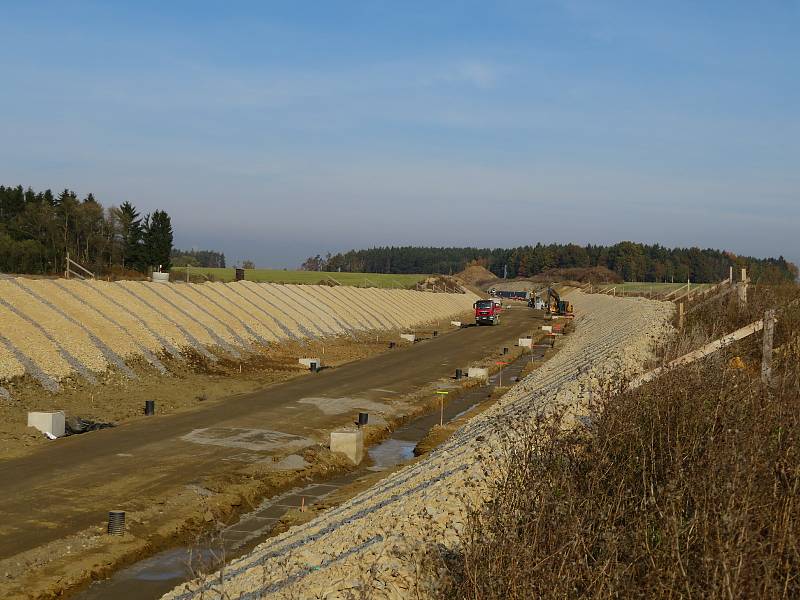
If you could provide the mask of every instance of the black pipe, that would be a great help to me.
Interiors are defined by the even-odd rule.
[[[359,411],[358,420],[358,426],[361,427],[367,425],[368,421],[368,413],[360,412]]]
[[[155,413],[155,401],[153,400],[146,400],[145,403],[144,414],[147,416],[153,416]]]

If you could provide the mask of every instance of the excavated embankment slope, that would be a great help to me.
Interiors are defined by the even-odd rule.
[[[387,598],[425,597],[425,590],[414,589],[424,547],[437,543],[450,548],[458,546],[458,534],[464,527],[466,503],[474,505],[488,498],[489,466],[502,450],[503,425],[510,419],[527,419],[560,406],[569,406],[579,415],[589,390],[610,379],[631,375],[641,370],[651,353],[654,341],[668,334],[672,305],[637,298],[621,299],[577,292],[570,294],[578,312],[576,331],[563,340],[559,353],[510,391],[498,404],[470,421],[435,452],[399,471],[339,507],[256,548],[252,553],[230,564],[220,573],[177,589],[164,597],[172,600],[196,598],[349,598],[354,597]]]
[[[473,294],[454,294],[366,288],[263,284],[249,282],[188,284],[180,283],[116,282],[6,278],[0,280],[0,383],[27,374],[51,391],[57,391],[63,378],[79,376],[94,384],[98,375],[113,367],[129,378],[137,377],[127,362],[143,359],[160,372],[165,369],[158,357],[164,352],[180,359],[185,350],[192,350],[214,361],[218,354],[238,358],[253,346],[290,339],[299,340],[346,334],[355,331],[411,328],[426,322],[447,319],[470,309],[476,298]]]

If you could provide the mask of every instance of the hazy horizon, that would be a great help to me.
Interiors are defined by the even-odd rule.
[[[561,1],[527,3],[402,3],[352,2],[310,6],[241,3],[231,6],[205,2],[101,4],[8,4],[0,28],[5,43],[0,68],[5,93],[0,96],[0,184],[91,192],[105,205],[133,202],[142,213],[162,208],[172,215],[176,247],[223,250],[230,264],[249,258],[261,267],[296,268],[307,256],[373,246],[400,245],[503,247],[552,242],[612,244],[624,240],[719,249],[760,257],[781,255],[800,264],[800,37],[800,6],[675,2],[661,8],[632,3]]]

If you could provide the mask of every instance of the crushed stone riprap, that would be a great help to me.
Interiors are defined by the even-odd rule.
[[[5,278],[0,281],[0,383],[29,374],[53,392],[61,380],[76,376],[95,384],[96,376],[112,368],[133,377],[127,362],[142,358],[161,372],[165,369],[158,356],[163,352],[180,359],[186,350],[194,350],[214,362],[219,354],[237,358],[269,343],[290,340],[320,339],[329,336],[350,335],[355,332],[410,327],[447,318],[471,309],[476,297],[472,294],[454,294],[338,287],[267,284],[248,282],[191,284],[126,281],[118,282]]]
[[[637,298],[617,298],[573,292],[569,295],[577,310],[576,331],[560,339],[560,350],[489,409],[470,420],[438,449],[395,473],[343,504],[258,546],[251,553],[226,565],[224,570],[181,586],[163,597],[169,600],[209,598],[288,598],[333,599],[357,597],[403,599],[429,596],[430,588],[419,589],[416,585],[435,585],[435,578],[418,578],[426,550],[435,545],[456,550],[466,521],[466,506],[477,506],[490,499],[490,487],[509,435],[508,420],[525,421],[561,407],[576,418],[586,413],[589,398],[609,382],[641,373],[656,344],[671,334],[672,304]],[[395,298],[408,303],[410,293],[388,294],[383,290],[367,290],[365,294],[390,304]],[[438,302],[433,295],[425,297],[425,302]]]

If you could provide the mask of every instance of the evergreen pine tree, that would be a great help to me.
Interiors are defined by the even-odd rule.
[[[171,254],[173,246],[173,232],[169,215],[164,211],[157,210],[152,215],[148,214],[144,221],[143,242],[143,248],[146,259],[146,265],[156,268],[160,265],[163,271],[169,271],[171,264]]]
[[[132,268],[143,272],[147,266],[147,261],[143,260],[142,245],[142,222],[136,209],[131,203],[126,201],[119,208],[117,212],[119,223],[119,241],[121,248],[121,261],[123,267]]]

